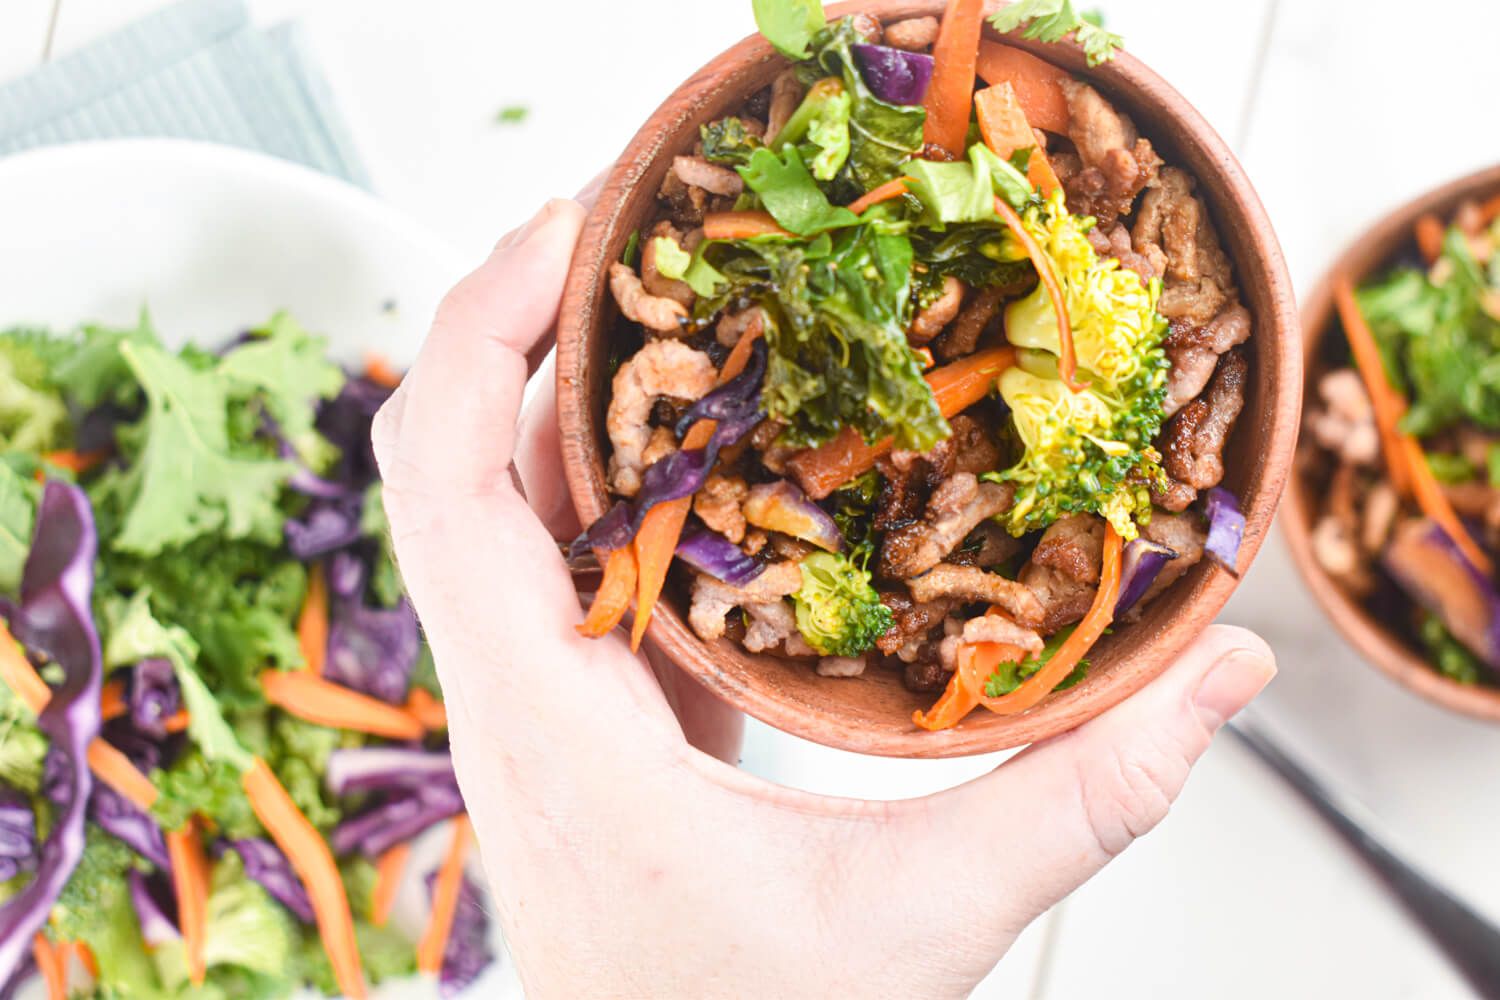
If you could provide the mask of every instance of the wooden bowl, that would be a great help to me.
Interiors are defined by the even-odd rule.
[[[961,756],[1020,746],[1065,732],[1116,704],[1159,675],[1222,608],[1237,582],[1231,574],[1205,561],[1149,606],[1143,620],[1108,637],[1096,649],[1086,681],[1019,716],[1004,718],[979,710],[952,731],[933,734],[913,727],[911,713],[936,698],[906,691],[897,672],[873,668],[858,679],[823,679],[806,664],[749,654],[731,642],[703,643],[685,625],[686,594],[669,588],[650,625],[649,638],[671,659],[726,701],[772,726],[825,745],[865,753],[905,757]],[[1227,485],[1241,500],[1248,521],[1239,567],[1247,567],[1268,531],[1292,458],[1301,399],[1301,363],[1293,293],[1276,237],[1253,188],[1223,140],[1183,97],[1128,53],[1098,68],[1088,68],[1079,48],[1004,39],[1087,79],[1128,113],[1169,162],[1192,172],[1216,222],[1256,326],[1249,344],[1253,367],[1247,402],[1226,456]],[[558,404],[565,462],[572,497],[583,524],[590,524],[609,508],[605,476],[606,341],[617,313],[607,291],[607,266],[620,258],[630,234],[648,220],[673,155],[690,151],[701,125],[730,113],[787,65],[764,40],[754,36],[719,56],[677,90],[642,128],[614,168],[586,225],[566,289],[558,330]],[[943,14],[943,0],[865,0],[831,7],[830,19],[864,11],[888,23],[907,17]]]
[[[1301,461],[1289,479],[1282,523],[1296,565],[1328,616],[1365,658],[1400,685],[1441,706],[1473,717],[1500,721],[1500,690],[1460,684],[1438,673],[1411,642],[1385,625],[1327,574],[1311,552],[1311,532],[1316,520],[1319,495]],[[1449,183],[1393,211],[1355,240],[1321,281],[1303,308],[1304,346],[1309,402],[1322,375],[1333,365],[1329,351],[1324,349],[1330,330],[1337,326],[1332,284],[1333,275],[1342,272],[1357,284],[1405,255],[1416,256],[1412,232],[1417,219],[1428,212],[1446,220],[1463,200],[1491,198],[1500,192],[1499,165]]]

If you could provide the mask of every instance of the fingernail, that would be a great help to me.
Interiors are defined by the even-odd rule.
[[[1205,726],[1216,732],[1229,719],[1246,707],[1265,687],[1277,672],[1274,661],[1255,651],[1241,649],[1229,652],[1217,661],[1200,683],[1193,697],[1193,704]]]

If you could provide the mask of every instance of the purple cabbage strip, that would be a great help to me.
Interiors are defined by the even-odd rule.
[[[37,841],[34,810],[27,798],[15,790],[7,788],[0,794],[0,882],[8,881],[19,873],[32,870],[37,862]]]
[[[446,751],[430,751],[388,746],[334,749],[328,755],[324,775],[325,785],[332,794],[340,797],[358,792],[408,790],[435,783],[457,786],[451,758]]]
[[[161,869],[166,870],[171,867],[163,833],[157,822],[148,814],[104,784],[96,784],[89,805],[89,817],[103,830]]]
[[[1382,554],[1382,566],[1410,598],[1438,618],[1453,636],[1491,669],[1500,671],[1500,594],[1492,580],[1477,568],[1443,529],[1430,520],[1420,519],[1398,525]]]
[[[349,546],[361,538],[362,497],[358,494],[337,499],[313,500],[299,519],[287,519],[284,528],[284,537],[288,549],[293,556],[305,562]]]
[[[461,883],[454,918],[444,953],[439,978],[440,995],[446,998],[456,996],[475,982],[479,977],[496,959],[489,946],[490,920],[481,891],[466,874]],[[427,875],[425,882],[430,896],[436,880],[436,871]]]
[[[157,739],[164,739],[167,735],[165,724],[181,707],[180,691],[171,662],[163,658],[149,658],[140,662],[132,669],[129,699],[130,719],[135,728],[145,735]]]
[[[412,674],[420,654],[420,630],[413,608],[404,596],[391,608],[372,607],[363,602],[367,571],[362,561],[351,553],[339,552],[331,559],[328,568],[331,595],[330,627],[324,675],[327,679],[392,704],[404,703],[408,693]]]
[[[273,897],[305,924],[313,924],[315,916],[308,894],[284,853],[269,841],[257,837],[230,841],[229,845],[240,855],[247,877],[259,884]]]
[[[328,441],[341,449],[342,457],[328,478],[354,492],[361,491],[378,477],[378,472],[371,442],[371,429],[375,415],[393,390],[358,375],[349,377],[338,395],[320,406],[315,426]]]
[[[1238,555],[1246,524],[1246,520],[1233,494],[1221,487],[1214,487],[1208,491],[1204,506],[1204,511],[1209,521],[1209,531],[1204,550],[1230,573],[1238,577]]]
[[[800,487],[788,480],[779,480],[772,483],[761,483],[751,488],[743,504],[745,515],[750,522],[758,527],[780,532],[810,543],[831,552],[842,552],[847,546],[835,519],[822,508],[807,497]]]
[[[761,389],[767,364],[767,348],[761,339],[756,344],[745,370],[738,376],[699,400],[676,426],[679,435],[700,418],[714,419],[719,423],[705,448],[677,451],[649,467],[643,475],[641,489],[633,502],[621,501],[574,541],[571,552],[573,558],[579,558],[589,550],[608,552],[623,548],[631,542],[648,511],[659,504],[693,495],[701,488],[715,464],[720,450],[737,443],[760,422]]]
[[[9,978],[29,954],[33,939],[84,854],[86,813],[93,783],[86,759],[87,748],[100,731],[101,648],[90,607],[97,538],[92,512],[85,494],[77,487],[51,480],[45,486],[21,583],[21,600],[11,619],[11,631],[31,652],[44,654],[63,670],[63,679],[37,720],[37,726],[67,763],[66,802],[55,815],[52,829],[40,849],[35,878],[0,907],[0,978]]]
[[[180,938],[180,933],[175,923],[168,915],[145,875],[132,868],[127,874],[131,902],[146,946],[153,949],[167,944]]]
[[[922,104],[932,77],[935,61],[931,55],[910,52],[889,47],[867,44],[855,44],[851,48],[862,77],[874,96],[889,104],[901,106],[914,106]]]
[[[1180,554],[1168,547],[1138,536],[1127,544],[1124,551],[1121,570],[1121,583],[1114,614],[1116,620],[1133,608],[1147,593],[1166,564],[1178,558]]]
[[[335,854],[344,855],[356,850],[373,860],[397,844],[411,839],[435,824],[451,817],[463,810],[463,800],[456,786],[433,784],[393,798],[363,813],[345,820],[335,827],[328,838]]]
[[[764,566],[718,533],[697,528],[686,533],[677,546],[675,556],[687,565],[734,587],[744,587],[763,572]]]

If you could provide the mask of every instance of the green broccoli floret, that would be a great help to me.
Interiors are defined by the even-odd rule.
[[[259,885],[246,877],[237,854],[227,851],[212,871],[203,958],[210,969],[228,967],[281,983],[281,993],[269,992],[264,995],[287,995],[300,933],[290,914]],[[151,955],[161,979],[169,989],[181,989],[188,980],[186,954],[180,940],[165,944]]]
[[[893,616],[872,586],[870,573],[848,557],[819,551],[805,558],[800,566],[803,580],[802,586],[794,596],[797,626],[803,637],[816,651],[825,656],[851,657],[861,655],[872,647],[876,639],[893,626]]]

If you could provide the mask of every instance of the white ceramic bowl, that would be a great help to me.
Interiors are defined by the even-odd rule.
[[[340,359],[356,363],[372,350],[403,366],[411,361],[441,296],[467,269],[446,245],[361,190],[296,165],[225,147],[173,140],[129,140],[53,147],[0,159],[0,328],[23,324],[68,329],[86,322],[131,324],[144,304],[166,340],[214,345],[286,308],[308,328],[326,336]],[[434,866],[446,840],[445,826],[419,842],[393,920],[415,940],[426,917],[426,897],[419,875]],[[468,991],[475,998],[519,995],[506,960]],[[398,983],[377,992],[383,1000],[427,1000],[434,991],[427,983]]]

